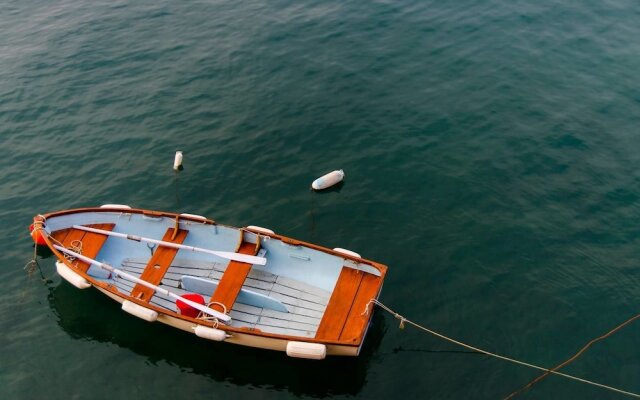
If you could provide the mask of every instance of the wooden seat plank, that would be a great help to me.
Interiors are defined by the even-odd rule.
[[[95,258],[109,236],[106,235],[88,232],[77,229],[68,229],[67,235],[63,235],[61,230],[60,237],[65,236],[61,242],[64,247],[73,250],[77,250],[77,245],[80,244],[80,253],[90,258]],[[111,223],[106,223],[104,224],[91,224],[86,226],[98,229],[112,231],[116,224]],[[90,264],[76,259],[72,264],[79,270],[86,273],[90,266]],[[58,239],[56,236],[57,232],[53,235]]]
[[[344,327],[340,336],[340,340],[349,341],[356,343],[360,341],[365,332],[366,327],[371,315],[364,313],[366,307],[370,300],[376,297],[380,289],[382,282],[381,278],[371,274],[365,274],[362,279]]]
[[[149,260],[144,270],[140,276],[141,279],[154,285],[158,285],[162,280],[166,272],[169,268],[179,249],[163,246],[159,246],[152,256]],[[155,292],[153,289],[138,284],[137,283],[131,292],[131,296],[149,303]],[[171,242],[178,244],[182,244],[187,236],[188,230],[179,229],[175,239],[171,240],[174,232],[174,228],[168,228],[161,241]]]
[[[230,311],[251,269],[252,265],[247,263],[239,262],[232,259],[229,263],[216,289],[212,295],[210,302],[214,302],[224,304],[226,311]],[[237,251],[239,254],[255,255],[257,251],[257,245],[243,241]],[[224,312],[221,306],[213,303],[212,308]]]
[[[328,304],[324,312],[324,314],[315,336],[316,339],[325,340],[338,340],[343,330],[346,321],[353,304],[357,292],[363,277],[364,273],[355,269],[343,267],[339,276]]]

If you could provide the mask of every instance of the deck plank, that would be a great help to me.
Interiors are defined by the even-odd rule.
[[[315,332],[318,326],[310,324],[302,323],[295,321],[279,319],[263,316],[261,316],[259,320],[259,324],[268,326],[272,326],[282,328],[293,329],[302,331]]]
[[[364,274],[363,272],[351,268],[343,267],[340,274],[332,295],[324,313],[322,320],[314,338],[324,340],[338,340],[342,332]]]
[[[295,280],[282,276],[278,276],[276,282],[278,284],[290,288],[308,293],[319,297],[325,299],[324,304],[328,303],[331,293],[322,289],[318,287],[314,286]]]
[[[365,309],[369,301],[377,296],[381,283],[381,278],[371,274],[365,274],[363,278],[348,316],[339,339],[357,343],[365,332],[370,316],[369,314],[364,314]]]
[[[296,289],[278,284],[275,284],[271,291],[292,297],[305,300],[314,303],[324,306],[328,305],[328,298],[321,297]]]
[[[179,249],[163,246],[159,246],[150,259],[139,278],[154,285],[158,285],[161,281],[176,255]],[[155,292],[153,289],[137,284],[131,292],[131,296],[138,298],[148,303]],[[175,228],[168,228],[162,240],[178,244],[182,244],[188,234],[187,230],[179,229],[175,239],[171,240]]]
[[[251,269],[252,265],[247,263],[240,262],[234,260],[230,261],[226,270],[216,289],[211,297],[210,302],[223,303],[227,310],[231,310],[234,303]],[[241,254],[251,255],[255,255],[256,251],[256,245],[252,243],[242,242],[237,252]],[[222,312],[225,311],[218,305],[212,305],[212,308]]]
[[[254,328],[259,330],[263,332],[293,336],[297,336],[313,338],[315,333],[314,331],[309,331],[299,330],[288,328],[277,327],[273,326],[260,324],[255,324]]]
[[[321,319],[312,317],[306,316],[290,313],[286,313],[272,310],[268,309],[264,309],[260,315],[262,316],[289,321],[295,322],[302,323],[314,326],[314,330],[318,327]]]
[[[285,304],[286,307],[291,306],[303,308],[317,311],[324,312],[327,306],[316,303],[311,302],[286,295],[279,293],[273,292],[269,295]]]

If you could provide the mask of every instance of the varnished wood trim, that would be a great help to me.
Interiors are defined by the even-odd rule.
[[[229,262],[228,266],[219,282],[217,287],[210,300],[212,302],[224,304],[227,312],[230,311],[247,277],[252,266],[251,264],[240,262],[234,260]],[[251,243],[243,241],[237,251],[239,254],[254,255],[256,247]],[[212,304],[212,308],[221,312],[225,311],[217,304]]]
[[[163,246],[159,246],[150,259],[145,268],[140,276],[141,279],[154,285],[158,285],[161,281],[169,268],[179,249]],[[139,299],[147,303],[151,300],[155,291],[148,287],[136,283],[131,292],[131,296]],[[175,228],[168,228],[161,240],[182,245],[189,231],[179,229],[176,235],[174,234]],[[175,236],[175,239],[171,239]]]
[[[376,298],[381,288],[382,281],[374,275],[366,274],[363,277],[350,310],[341,334],[339,339],[342,341],[359,342],[365,333],[370,317],[369,313],[364,313],[368,303],[372,298]]]
[[[77,229],[68,229],[62,241],[60,241],[65,248],[73,248],[74,242],[78,241],[82,247],[79,248],[80,253],[90,258],[95,258],[109,236],[85,231]],[[80,260],[73,260],[73,267],[77,270],[86,273],[90,266],[89,264]],[[107,230],[111,231],[114,228],[115,224],[94,224],[86,226],[98,229]]]
[[[340,274],[315,336],[316,339],[320,339],[339,340],[350,312],[364,274],[363,272],[351,268],[343,267]]]

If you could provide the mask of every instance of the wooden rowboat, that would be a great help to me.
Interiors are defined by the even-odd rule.
[[[202,216],[135,209],[121,205],[106,205],[102,207],[66,210],[34,217],[34,238],[40,237],[58,258],[56,265],[59,274],[78,288],[94,287],[121,304],[124,311],[151,322],[158,321],[207,339],[260,348],[282,351],[293,357],[321,359],[327,355],[358,356],[373,314],[370,300],[378,298],[387,269],[384,265],[361,258],[358,254],[344,249],[329,249],[279,235],[268,229],[252,226],[237,228],[221,225]]]

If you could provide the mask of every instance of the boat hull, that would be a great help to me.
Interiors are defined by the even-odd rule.
[[[198,326],[225,332],[218,336],[226,343],[285,352],[290,342],[303,343],[326,346],[326,354],[332,356],[358,356],[371,320],[371,312],[365,312],[371,300],[379,296],[387,266],[357,257],[356,253],[344,253],[279,235],[267,230],[228,227],[199,216],[117,207],[65,210],[34,218],[36,228],[42,231],[47,244],[62,263],[78,276],[118,303],[128,302],[152,311],[156,321],[193,334]],[[212,284],[197,287],[215,288],[214,293],[200,293],[210,301],[204,307],[230,317],[229,323],[202,313],[196,318],[181,314],[172,302],[176,297],[186,294],[181,282],[187,282],[197,280],[211,279]],[[192,245],[204,245],[214,242],[217,250],[266,258],[266,266],[239,261],[219,259],[214,256],[193,255]],[[160,244],[154,249],[140,241],[140,232],[154,238],[156,242],[185,243],[174,249]],[[86,264],[64,256],[74,244],[90,256]],[[241,292],[246,298],[273,299],[257,304],[244,304]],[[130,280],[132,276],[143,283],[143,287]],[[93,227],[91,233],[84,232],[88,227]],[[237,236],[236,244],[231,240]]]

